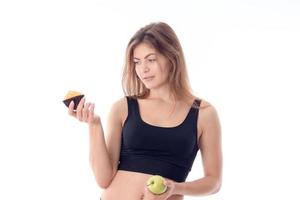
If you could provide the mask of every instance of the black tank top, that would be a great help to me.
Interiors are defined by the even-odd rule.
[[[128,107],[128,115],[124,123],[122,130],[120,157],[118,168],[120,170],[132,171],[155,175],[160,175],[178,182],[184,182],[186,179],[192,167],[193,163],[198,151],[197,134],[197,120],[199,109],[191,107],[186,117],[182,123],[174,127],[161,127],[149,124],[143,121],[140,115],[138,101],[133,97],[126,96]],[[200,106],[201,100],[196,98],[194,103]]]

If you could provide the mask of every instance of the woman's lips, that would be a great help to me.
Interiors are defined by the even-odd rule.
[[[145,77],[144,80],[146,81],[150,81],[155,77],[153,76],[148,76],[150,77]]]

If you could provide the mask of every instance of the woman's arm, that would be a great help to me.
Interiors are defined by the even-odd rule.
[[[213,194],[219,191],[221,187],[222,179],[222,155],[221,142],[221,127],[218,116],[217,112],[213,106],[209,105],[204,108],[200,112],[198,123],[198,131],[203,131],[199,139],[199,149],[201,153],[204,172],[204,177],[200,179],[194,181],[181,183],[175,183],[174,192],[175,194],[196,196],[201,195],[206,195]]]
[[[204,178],[198,179],[194,181],[188,182],[179,183],[175,182],[175,185],[173,195],[184,195],[197,196],[201,196],[213,194],[218,192],[220,188],[220,184],[217,178],[210,176],[205,176]]]
[[[94,173],[97,184],[102,188],[107,188],[110,184],[117,170],[118,160],[119,160],[121,133],[122,126],[121,125],[121,119],[120,108],[124,107],[124,98],[114,103],[110,111],[108,119],[108,129],[107,140],[105,140],[104,133],[101,122],[100,117],[94,113],[94,103],[85,103],[85,98],[82,98],[75,112],[74,111],[74,102],[71,102],[69,106],[69,114],[77,119],[82,122],[87,122],[89,129],[89,134],[90,148],[89,157],[90,165]]]
[[[119,158],[121,141],[122,121],[121,122],[122,108],[124,111],[124,105],[126,105],[126,99],[122,98],[114,103],[111,108],[108,118],[107,125],[107,137],[105,141],[103,129],[101,123],[101,122],[89,126],[90,144],[90,163],[95,176],[96,180],[98,184],[101,188],[107,188],[110,184],[117,171],[117,169]]]
[[[95,176],[98,185],[102,188],[107,188],[110,183],[113,175],[112,166],[111,160],[108,153],[105,142],[103,130],[101,123],[100,121],[99,124],[94,124],[89,126],[89,132],[90,150],[89,157],[90,165]]]

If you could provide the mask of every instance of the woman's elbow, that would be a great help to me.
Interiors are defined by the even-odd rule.
[[[102,189],[107,189],[110,185],[112,181],[111,177],[110,180],[108,177],[104,178],[105,177],[100,177],[96,176],[95,178],[96,178],[97,185]]]
[[[216,179],[216,180],[213,186],[212,194],[218,193],[220,190],[222,185],[222,181],[220,179]]]
[[[98,180],[97,181],[98,186],[102,189],[107,189],[109,187],[110,183],[111,182],[106,181],[106,182]]]

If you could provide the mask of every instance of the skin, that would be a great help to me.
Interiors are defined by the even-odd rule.
[[[102,195],[102,200],[112,200],[116,199],[133,200],[143,199],[146,200],[179,200],[183,199],[183,195],[199,196],[212,194],[217,192],[221,188],[222,168],[221,135],[221,129],[219,119],[215,108],[208,102],[202,99],[200,107],[197,125],[198,145],[201,153],[204,172],[204,177],[190,182],[178,183],[172,180],[165,178],[165,183],[168,187],[167,191],[161,195],[154,195],[146,188],[146,182],[152,175],[140,173],[117,170],[120,150],[121,132],[123,125],[128,113],[127,102],[125,97],[115,102],[112,106],[108,119],[107,129],[105,141],[107,146],[107,150],[111,163],[112,175],[109,181],[102,181],[96,176],[100,187],[104,188]],[[192,99],[189,106],[183,102],[177,101],[171,96],[166,80],[169,68],[167,60],[153,48],[145,43],[140,43],[134,50],[134,58],[136,74],[150,91],[150,96],[146,99],[139,99],[138,101],[141,118],[146,122],[153,125],[164,127],[174,127],[181,123],[187,114],[193,101]],[[74,104],[71,103],[69,107],[69,114],[81,121],[86,123],[91,127],[102,127],[100,117],[94,113],[95,104],[90,102],[86,103],[84,97],[80,102],[76,112],[73,111]],[[154,79],[147,81],[142,78],[148,76],[154,76]],[[154,114],[160,112],[159,116]],[[111,171],[107,171],[108,175]],[[102,176],[101,180],[105,180]]]

